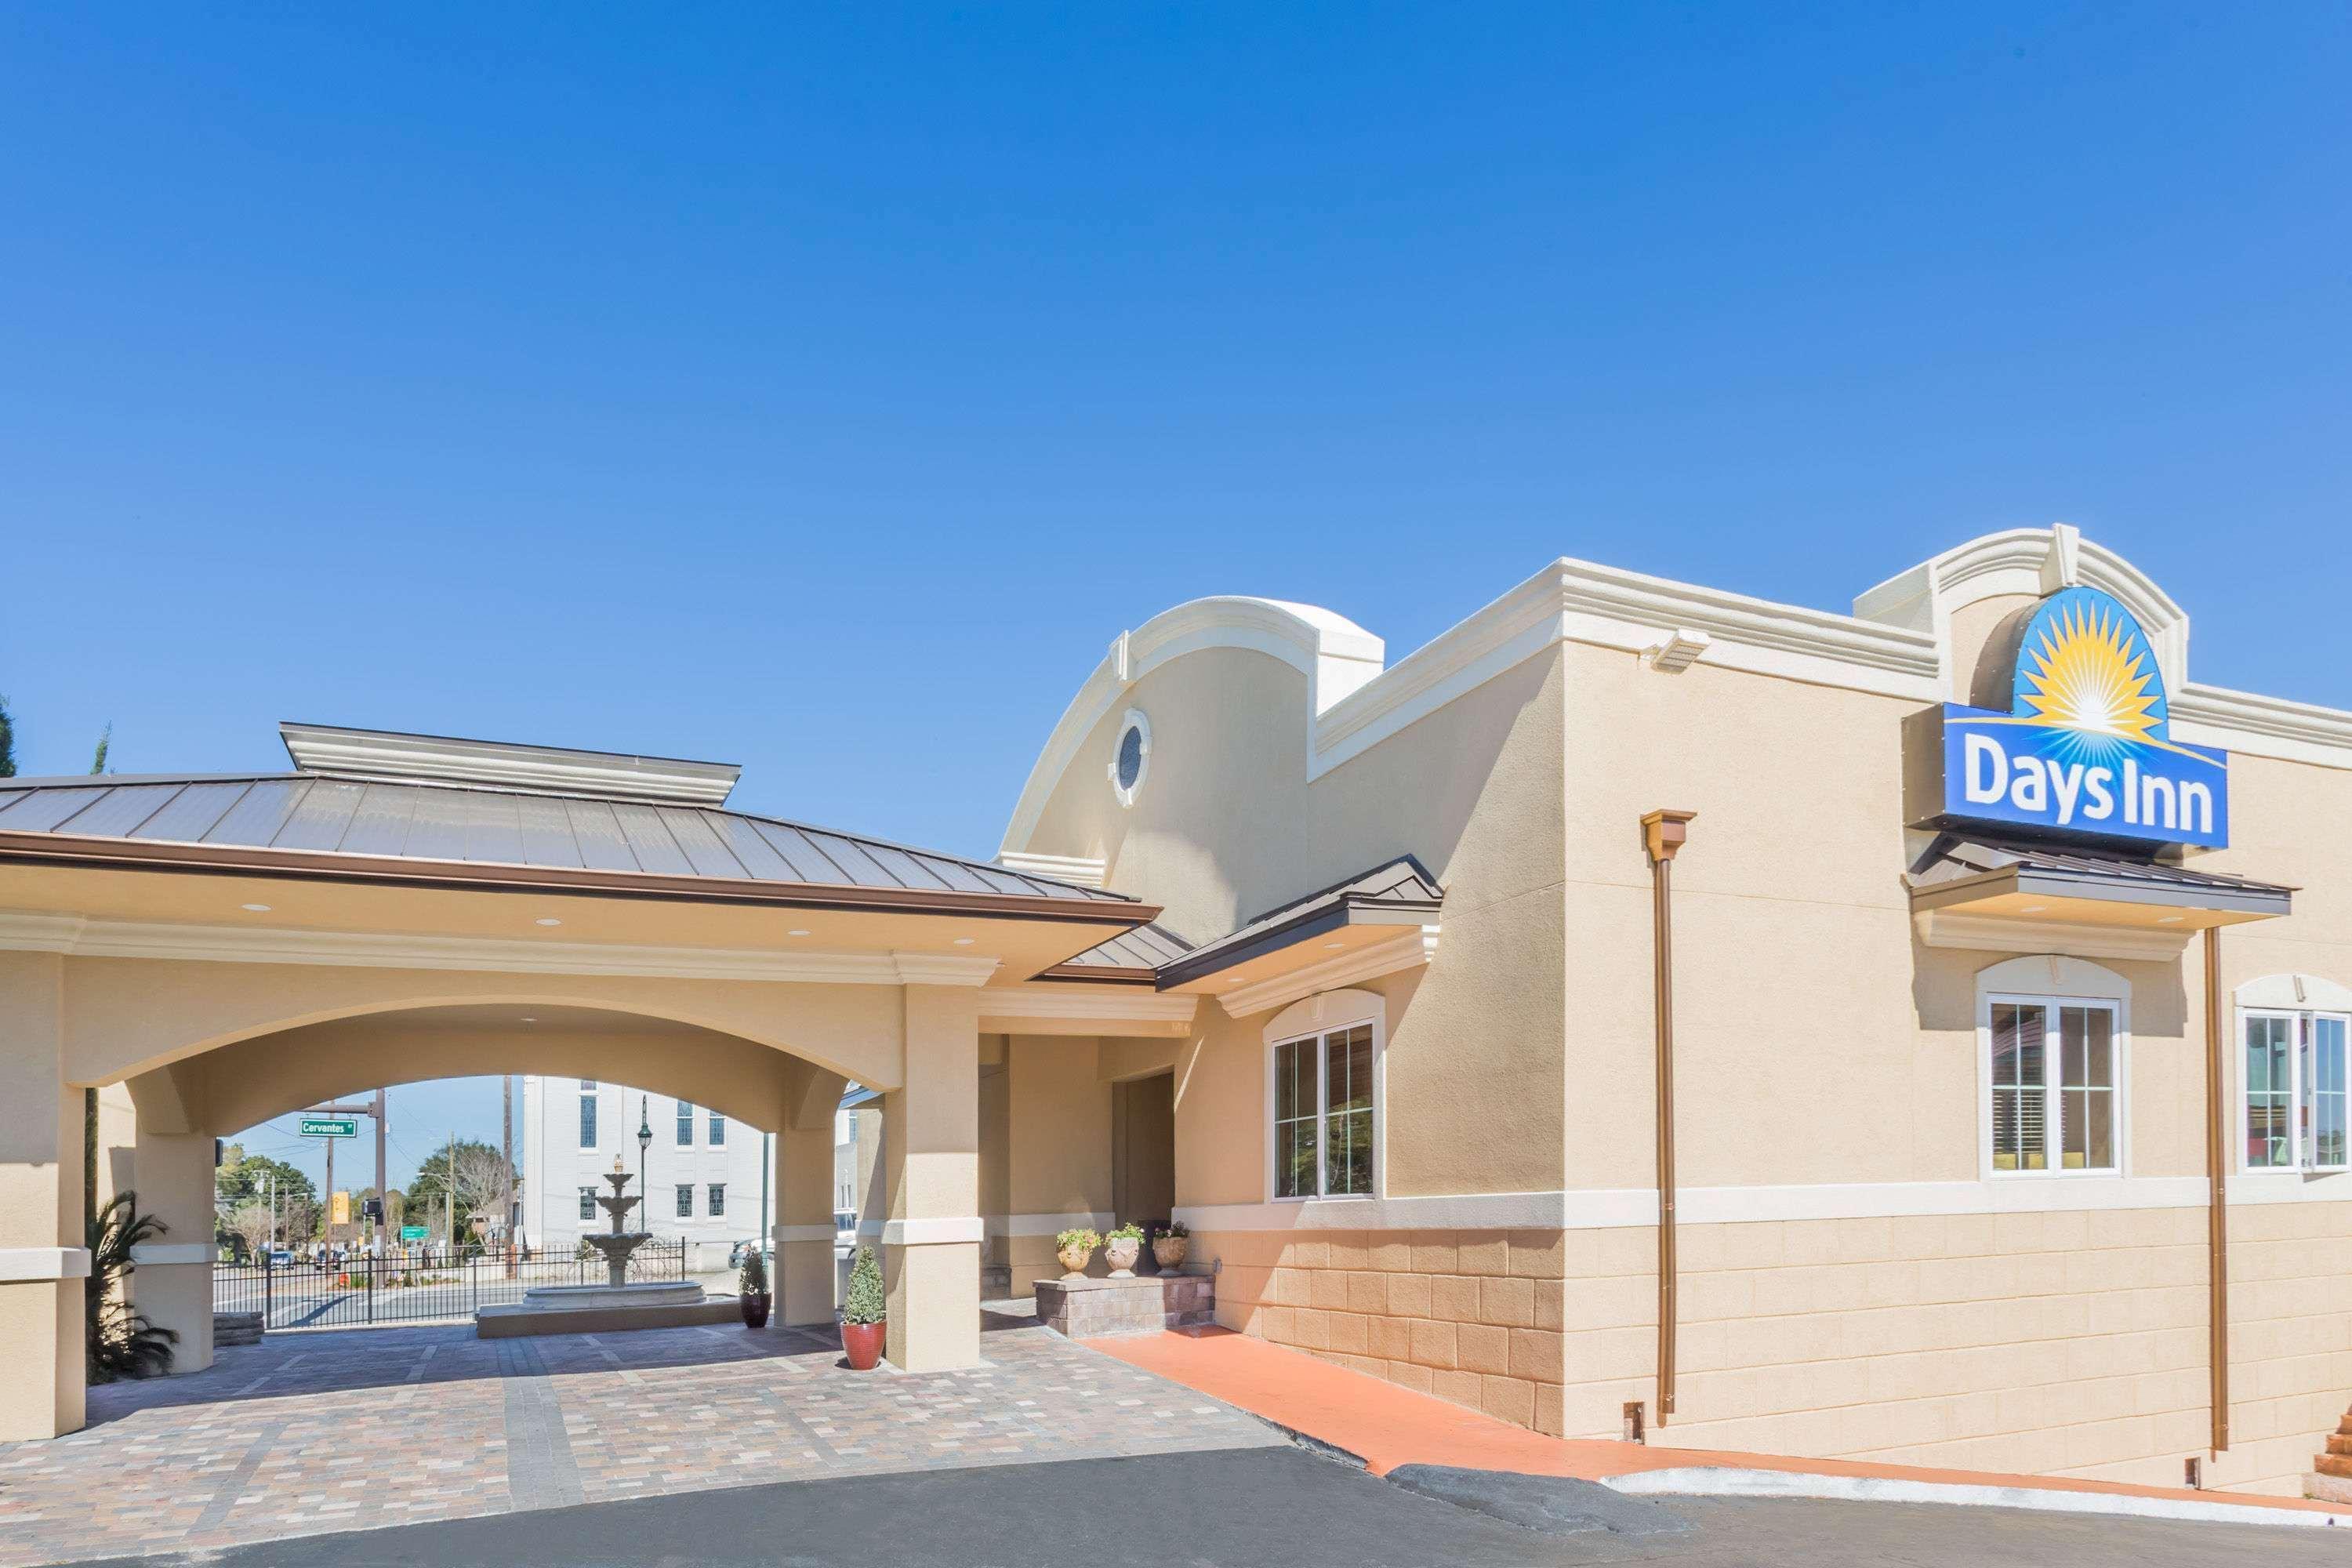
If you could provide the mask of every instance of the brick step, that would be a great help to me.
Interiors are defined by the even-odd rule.
[[[2348,1413],[2346,1416],[2340,1420],[2336,1430],[2339,1434],[2352,1435],[2352,1413]]]
[[[2339,1455],[2331,1453],[2315,1456],[2314,1462],[2314,1470],[2319,1474],[2342,1479],[2352,1479],[2352,1456]]]
[[[261,1315],[257,1312],[215,1313],[213,1321],[215,1347],[250,1345],[260,1342],[263,1331]]]
[[[2343,1456],[2352,1455],[2352,1436],[2338,1432],[2326,1436],[2326,1450],[2329,1454]]]

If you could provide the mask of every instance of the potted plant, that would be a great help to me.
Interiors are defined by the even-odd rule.
[[[1109,1232],[1105,1243],[1106,1260],[1110,1266],[1110,1279],[1132,1279],[1134,1267],[1139,1256],[1145,1233],[1141,1225],[1127,1221]]]
[[[746,1251],[739,1274],[739,1299],[743,1321],[747,1327],[756,1329],[764,1328],[770,1317],[772,1304],[766,1264],[761,1248],[755,1247]]]
[[[1066,1270],[1065,1279],[1082,1279],[1087,1263],[1094,1249],[1102,1244],[1102,1236],[1089,1228],[1075,1228],[1060,1231],[1056,1237],[1056,1256]]]
[[[1153,1238],[1152,1250],[1156,1262],[1162,1270],[1173,1270],[1181,1268],[1185,1260],[1189,1245],[1189,1229],[1181,1221],[1172,1221]]]
[[[842,1345],[851,1370],[866,1371],[873,1369],[880,1358],[886,1342],[887,1299],[881,1272],[873,1248],[861,1247],[856,1251],[840,1314]]]

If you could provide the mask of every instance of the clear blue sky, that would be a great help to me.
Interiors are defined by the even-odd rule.
[[[1330,605],[1407,651],[1560,552],[1825,606],[1977,531],[2065,519],[2136,559],[2188,602],[2201,679],[2352,707],[2347,616],[2352,16],[2344,6],[1323,6],[1302,5],[632,10],[409,5],[373,15],[15,8],[0,32],[0,686],[15,701],[26,772],[79,771],[109,719],[121,771],[276,767],[283,717],[741,761],[740,805],[986,855],[1055,717],[1114,634],[1188,596],[1244,591]],[[477,1087],[460,1131],[496,1126]]]

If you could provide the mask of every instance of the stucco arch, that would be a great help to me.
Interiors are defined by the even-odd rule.
[[[898,986],[706,980],[612,974],[546,974],[191,961],[77,958],[65,962],[62,1061],[68,1080],[83,1085],[135,1079],[258,1038],[381,1016],[455,1007],[570,1008],[631,1015],[743,1040],[886,1090],[903,1083],[904,1005]]]

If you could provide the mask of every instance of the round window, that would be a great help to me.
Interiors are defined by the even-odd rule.
[[[1151,742],[1150,724],[1140,710],[1129,710],[1125,716],[1108,771],[1113,788],[1122,805],[1131,806],[1148,771]]]

